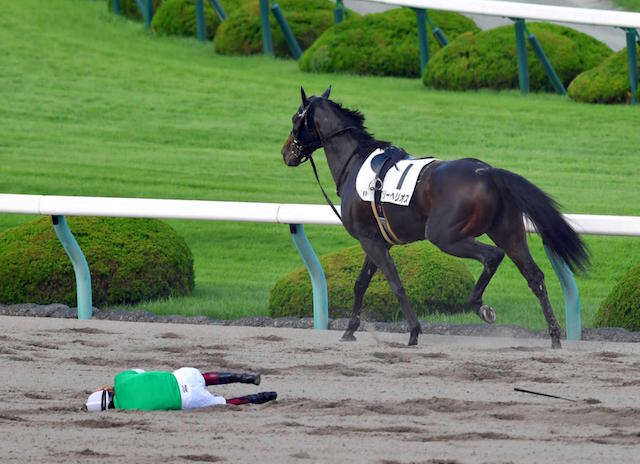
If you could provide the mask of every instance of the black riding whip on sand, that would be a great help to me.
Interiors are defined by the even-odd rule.
[[[576,402],[577,400],[567,398],[555,395],[538,392],[537,392],[516,387],[515,386],[514,391],[532,394],[542,396],[553,398],[560,399],[572,402]]]

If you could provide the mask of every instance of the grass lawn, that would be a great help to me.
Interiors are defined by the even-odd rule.
[[[521,95],[517,92],[450,93],[426,90],[419,80],[300,73],[295,62],[262,57],[224,57],[215,54],[212,45],[189,39],[158,38],[146,32],[142,24],[131,22],[108,12],[104,1],[76,0],[0,0],[0,187],[2,193],[52,194],[306,203],[324,202],[308,165],[295,169],[284,167],[279,151],[291,128],[290,118],[299,105],[299,86],[304,85],[309,94],[318,94],[332,83],[332,98],[365,113],[369,130],[417,155],[433,155],[446,160],[470,155],[523,175],[554,196],[569,213],[640,215],[640,190],[637,179],[640,139],[640,107],[578,104],[554,95]],[[269,292],[278,278],[302,264],[284,225],[169,221],[185,238],[195,255],[196,289],[192,297],[139,305],[159,313],[206,314],[220,319],[266,314]],[[593,254],[593,271],[579,279],[584,324],[589,326],[600,303],[618,279],[640,258],[640,239],[606,237],[586,237]],[[546,326],[538,304],[513,265],[505,261],[487,290],[485,301],[496,307],[499,322],[539,329]],[[307,233],[318,255],[355,243],[340,227],[306,227]],[[536,235],[531,237],[532,252],[546,275],[556,314],[564,321],[562,292]],[[0,231],[32,219],[28,216],[0,215]],[[321,176],[328,191],[334,190],[321,152],[317,154]],[[451,317],[437,316],[432,321],[479,322],[474,314]],[[477,275],[480,267],[468,263]]]
[[[621,9],[628,11],[632,11],[639,12],[640,10],[640,0],[613,0],[613,4],[615,5]]]

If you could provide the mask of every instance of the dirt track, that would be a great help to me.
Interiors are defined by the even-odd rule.
[[[407,333],[360,333],[356,343],[341,343],[339,332],[298,329],[151,323],[0,316],[1,327],[0,371],[5,381],[1,390],[0,423],[2,462],[271,462],[481,463],[486,462],[635,462],[640,450],[640,345],[635,343],[565,342],[563,350],[551,350],[547,339],[527,339],[423,335],[419,347],[406,347]],[[215,392],[234,396],[259,390],[278,390],[278,402],[258,406],[220,407],[196,411],[86,413],[81,406],[93,388],[111,382],[114,374],[126,368],[169,369],[188,365],[204,369],[259,371],[264,374],[261,387],[234,385],[217,388]],[[576,401],[555,399],[516,392],[514,386],[557,395]]]

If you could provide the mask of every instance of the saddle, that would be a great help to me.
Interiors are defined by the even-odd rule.
[[[388,171],[394,168],[398,169],[396,165],[399,161],[411,158],[407,152],[398,147],[392,146],[386,148],[383,152],[373,157],[371,161],[371,167],[375,174],[375,178],[371,183],[369,188],[374,191],[374,198],[371,202],[373,213],[384,239],[390,244],[399,244],[403,243],[392,230],[388,220],[387,220],[381,199],[383,182]]]
[[[396,167],[397,162],[406,159],[411,158],[409,154],[401,148],[392,146],[386,148],[383,152],[373,157],[371,161],[371,168],[376,174],[376,181],[378,180],[383,181],[386,174],[391,168]]]

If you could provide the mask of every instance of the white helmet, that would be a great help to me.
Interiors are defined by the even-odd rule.
[[[105,389],[94,392],[91,394],[87,400],[86,405],[87,411],[92,412],[100,412],[114,407],[113,404],[113,393]]]

